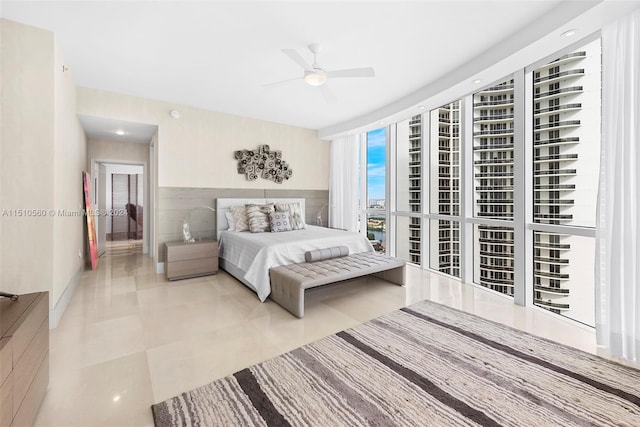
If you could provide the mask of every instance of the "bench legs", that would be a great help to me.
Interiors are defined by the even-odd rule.
[[[405,264],[403,266],[387,270],[382,271],[377,273],[372,273],[371,275],[396,284],[403,286],[406,284],[406,273]]]

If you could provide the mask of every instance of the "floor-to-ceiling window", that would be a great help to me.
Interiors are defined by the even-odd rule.
[[[537,306],[589,325],[594,325],[593,273],[595,209],[600,147],[600,40],[594,37],[578,49],[566,50],[446,104],[416,112],[405,119],[368,133],[363,149],[367,160],[366,210],[368,234],[380,250],[405,259],[411,263],[471,282],[513,298],[516,303]]]
[[[396,123],[392,129],[395,129],[395,157],[396,161],[395,174],[395,198],[396,202],[395,211],[400,214],[395,215],[395,254],[411,263],[421,265],[421,259],[422,219],[419,215],[422,209],[423,187],[425,183],[422,178],[422,164],[423,132],[422,116],[418,114],[406,120]]]
[[[453,276],[460,277],[460,223],[457,219],[460,215],[460,148],[461,104],[458,100],[431,110],[429,117],[430,129],[429,148],[430,166],[429,213],[438,217],[429,219],[429,267],[433,269]]]
[[[514,296],[514,230],[513,226],[514,208],[514,79],[509,79],[474,93],[473,98],[473,137],[474,217],[486,221],[474,224],[474,283],[510,296]]]
[[[366,195],[367,199],[366,206],[367,235],[373,246],[377,252],[385,252],[387,245],[387,227],[386,200],[387,178],[386,170],[387,164],[387,128],[381,128],[367,133],[366,140],[366,159],[367,163],[366,174]]]
[[[536,305],[590,325],[594,325],[594,263],[595,239],[588,235],[594,233],[600,146],[600,40],[595,40],[576,50],[565,54],[532,70],[533,109],[532,113],[533,151],[532,179],[533,183],[533,300]]]

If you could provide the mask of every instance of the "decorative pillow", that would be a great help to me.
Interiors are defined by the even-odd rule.
[[[244,205],[238,206],[231,206],[230,210],[232,214],[235,231],[242,232],[240,231],[245,231],[249,230],[248,219],[246,209]]]
[[[300,203],[294,202],[296,203],[284,203],[275,205],[275,210],[281,212],[288,212],[289,214],[292,227],[293,230],[297,230],[306,228],[306,225],[302,216],[301,206]]]
[[[270,231],[269,220],[269,213],[274,211],[274,204],[256,205],[249,205],[245,205],[248,220],[249,230],[253,233],[266,232]]]
[[[310,251],[305,252],[305,262],[313,262],[335,258],[346,256],[349,254],[349,248],[346,246],[337,246],[324,249],[318,249]]]
[[[232,212],[228,211],[230,212],[225,212],[225,217],[227,221],[228,226],[227,231],[235,231],[235,225],[234,218]]]
[[[292,230],[291,225],[289,214],[288,212],[278,212],[274,211],[270,213],[269,212],[269,216],[271,232],[279,232],[290,231]]]

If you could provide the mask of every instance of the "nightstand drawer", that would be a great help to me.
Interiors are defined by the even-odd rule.
[[[218,270],[218,260],[217,256],[212,258],[206,258],[190,260],[178,261],[167,263],[167,277],[171,280],[202,275],[212,274]]]
[[[210,242],[198,242],[174,244],[167,244],[167,262],[171,262],[189,260],[203,258],[208,258],[217,257],[217,242],[212,241]]]
[[[181,279],[212,274],[216,273],[218,269],[218,242],[214,240],[200,240],[195,242],[167,242],[165,245],[166,250],[165,265],[166,273],[169,280]]]

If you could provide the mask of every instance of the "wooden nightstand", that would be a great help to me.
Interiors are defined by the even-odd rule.
[[[194,242],[169,242],[165,243],[165,252],[166,272],[168,280],[174,280],[214,274],[218,272],[218,242],[215,240],[201,240]]]

